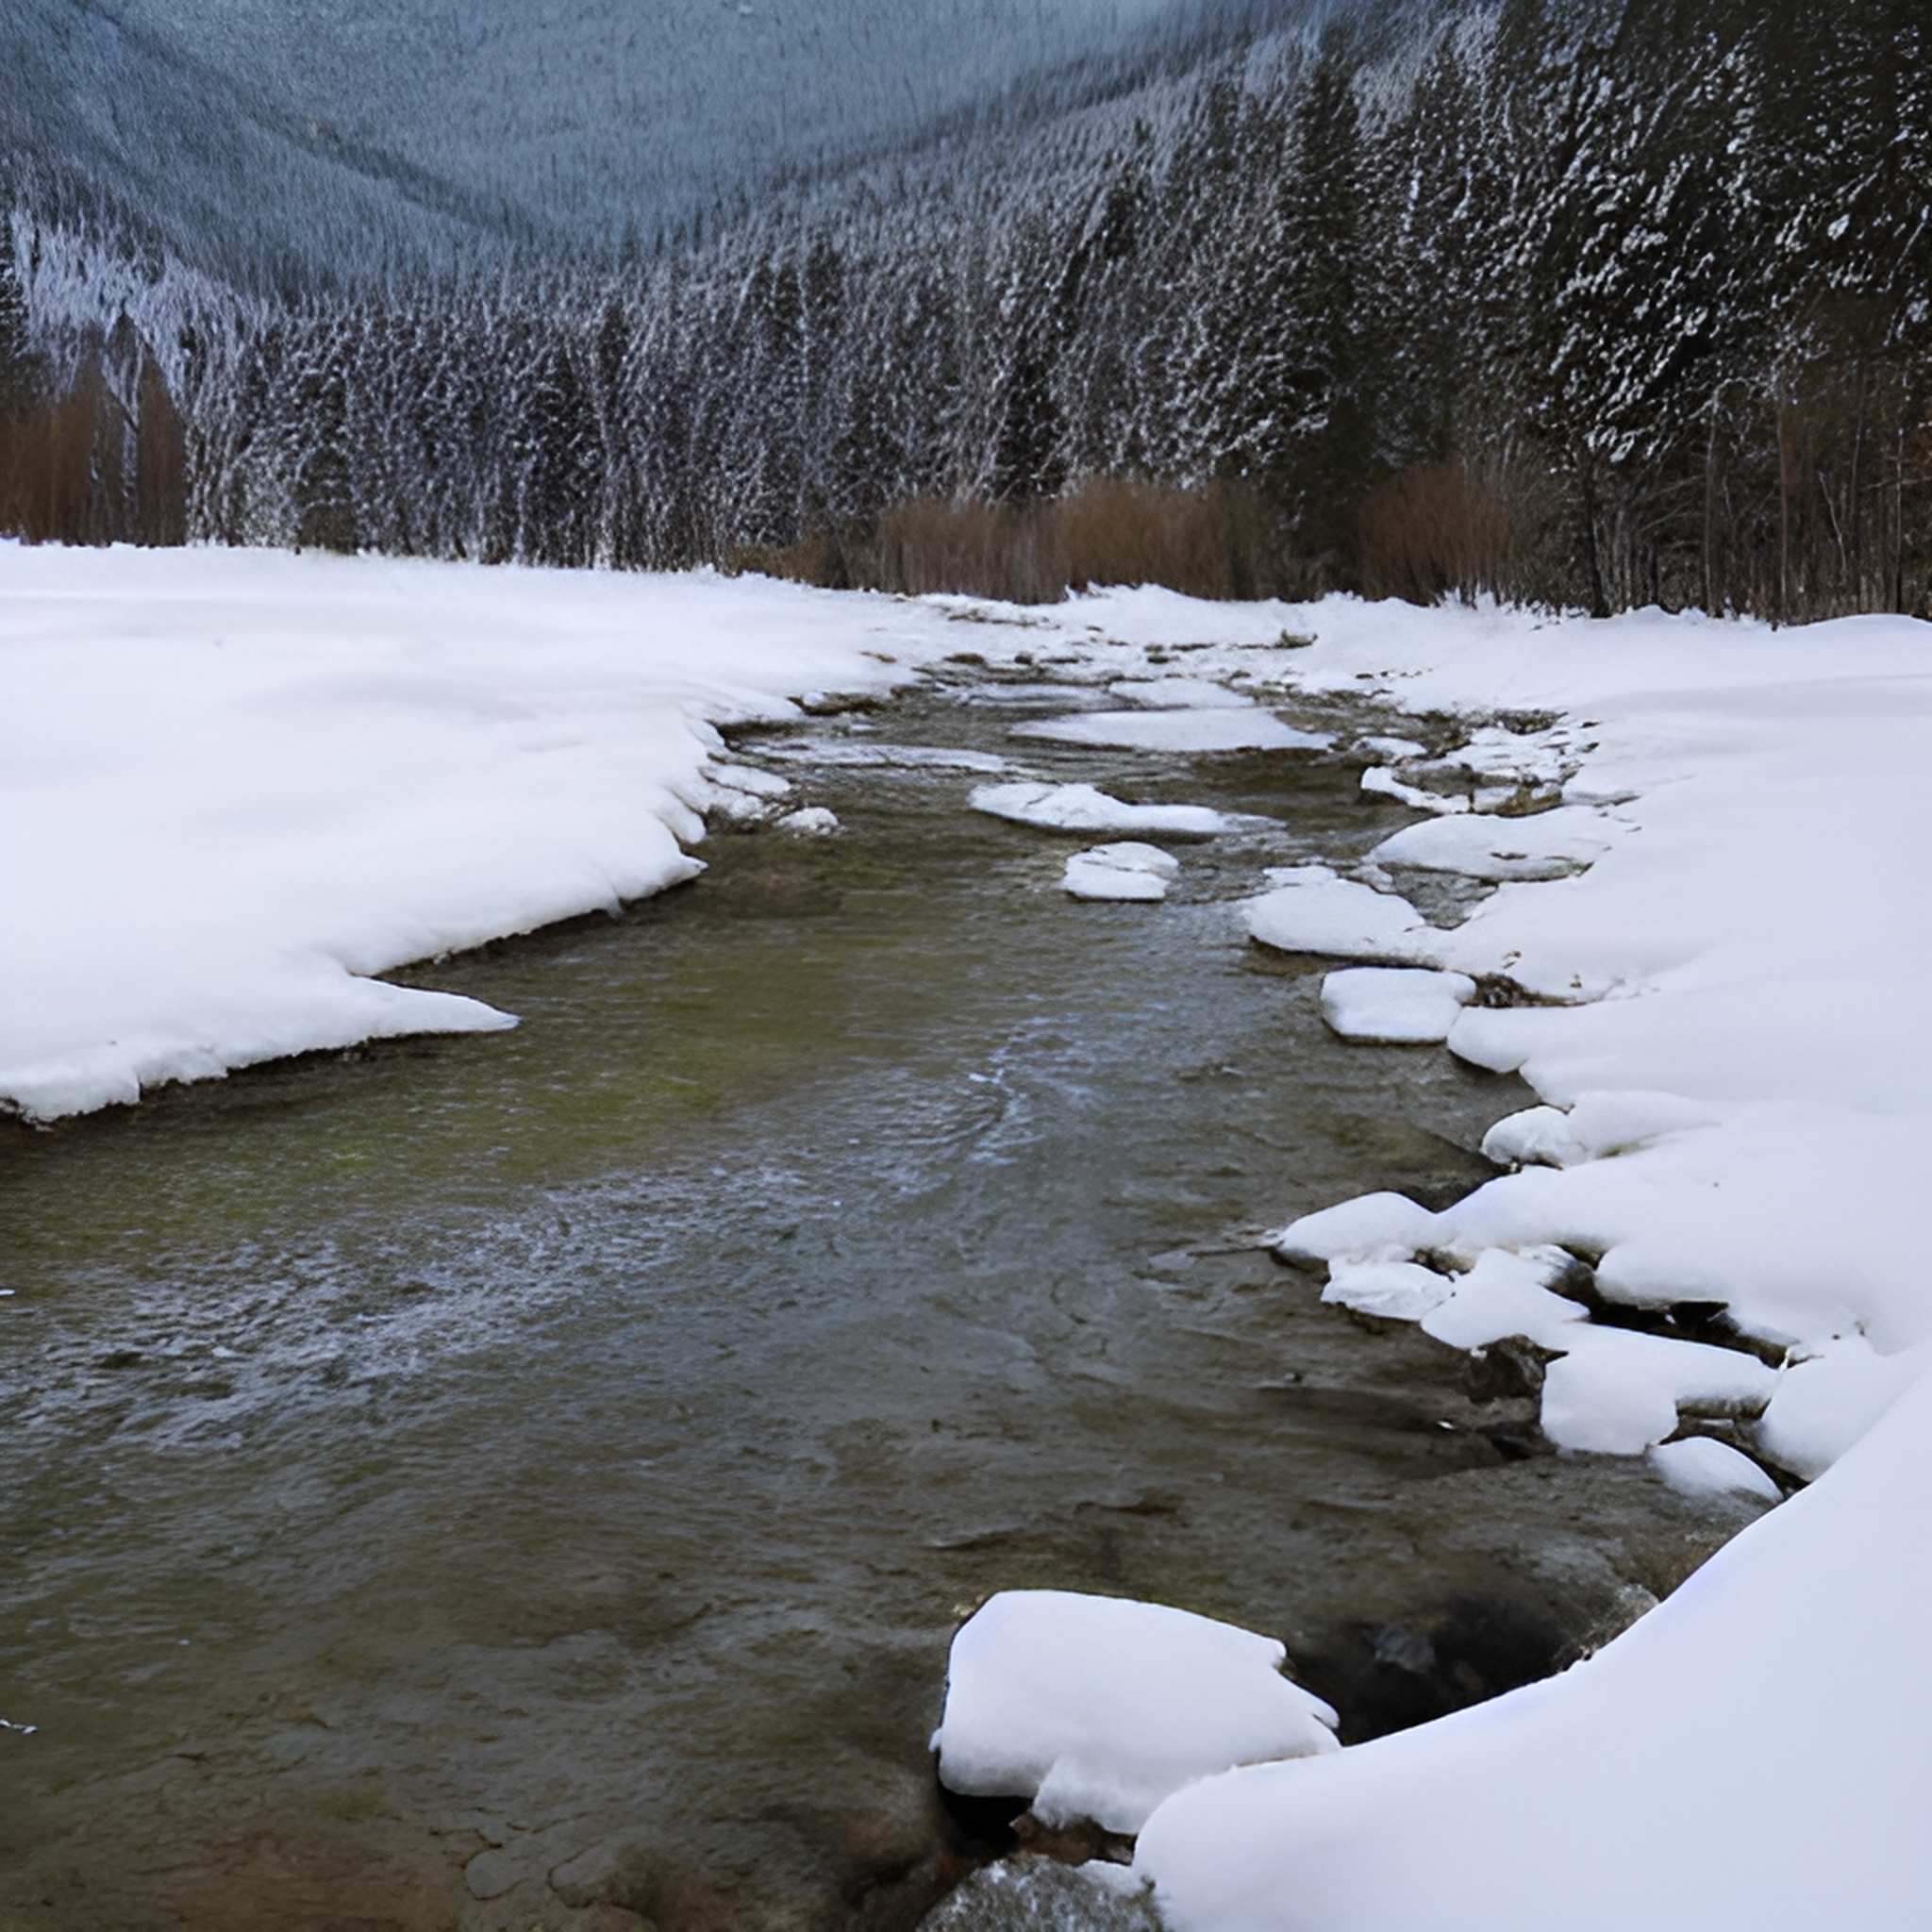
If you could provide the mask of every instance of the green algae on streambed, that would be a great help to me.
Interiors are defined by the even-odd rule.
[[[1473,1401],[1460,1357],[1412,1329],[1357,1321],[1256,1244],[1260,1225],[1379,1185],[1445,1203],[1486,1177],[1480,1133],[1528,1095],[1432,1050],[1344,1047],[1319,1021],[1312,968],[1249,949],[1232,905],[1269,864],[1360,850],[1406,814],[1358,794],[1346,760],[1293,754],[1187,760],[1024,745],[1025,768],[1140,796],[1200,800],[1272,822],[1190,846],[1164,906],[1074,905],[1057,890],[1061,858],[1083,843],[969,813],[969,772],[785,764],[845,825],[836,840],[718,833],[702,880],[659,900],[402,974],[521,1013],[514,1034],[405,1041],[268,1067],[53,1129],[2,1135],[8,1457],[3,1716],[37,1731],[1,1731],[0,1924],[237,1928],[908,1926],[991,1843],[936,1798],[926,1750],[957,1618],[997,1588],[1055,1585],[1174,1602],[1278,1635],[1356,1738],[1420,1720],[1547,1672],[1675,1584],[1754,1509],[1685,1500],[1632,1462],[1538,1455],[1521,1406]],[[1005,751],[1016,708],[928,691],[808,735]]]

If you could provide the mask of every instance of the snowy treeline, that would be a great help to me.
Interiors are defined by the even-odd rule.
[[[909,505],[1008,504],[993,541],[1038,541],[1038,506],[1107,477],[1160,485],[1240,564],[1218,580],[1241,591],[1497,592],[1603,610],[1657,601],[1795,617],[1924,604],[1932,497],[1932,64],[1914,0],[1854,0],[1827,10],[1774,0],[1509,0],[1427,15],[1337,16],[1324,34],[1274,33],[1024,135],[980,139],[812,192],[689,248],[591,269],[503,271],[437,287],[197,306],[161,350],[189,426],[190,527],[219,539],[632,567],[753,558],[834,581],[906,581],[881,534],[904,529]]]

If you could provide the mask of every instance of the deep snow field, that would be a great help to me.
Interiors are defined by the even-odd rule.
[[[1418,812],[1351,877],[1312,866],[1256,878],[1246,918],[1258,943],[1335,959],[1323,1010],[1343,1037],[1429,1044],[1525,1079],[1544,1102],[1491,1133],[1499,1177],[1441,1214],[1380,1194],[1283,1229],[1283,1258],[1326,1274],[1328,1297],[1474,1351],[1523,1337],[1541,1367],[1542,1429],[1562,1449],[1653,1457],[1662,1481],[1707,1490],[1806,1483],[1624,1635],[1558,1677],[1401,1735],[1335,1751],[1303,1703],[1241,1710],[1240,1668],[1278,1682],[1267,1643],[1223,1639],[1239,1724],[1163,1757],[1159,1698],[1071,1701],[1047,1737],[1024,1689],[1059,1626],[1011,1616],[972,1656],[995,1722],[979,1723],[958,1653],[947,1724],[978,1788],[1078,1794],[1095,1817],[1123,1790],[1139,1874],[1180,1929],[1921,1925],[1932,1906],[1922,1794],[1932,1767],[1932,1668],[1919,1636],[1932,1578],[1932,1301],[1923,1235],[1932,1059],[1925,1019],[1932,627],[1874,618],[1788,630],[1642,613],[1607,623],[1391,605],[1211,606],[1152,591],[1093,594],[1047,610],[822,592],[755,579],[569,575],[260,553],[27,550],[1,545],[0,1098],[36,1120],[136,1100],[144,1087],[384,1034],[502,1028],[512,1015],[370,975],[654,892],[691,874],[705,815],[783,815],[774,780],[724,758],[718,728],[885,691],[949,654],[1043,668],[1071,693],[1060,740],[1198,752],[1309,742],[1268,708],[1297,691],[1386,706],[1361,782]],[[1070,892],[1157,901],[1165,886],[1160,821],[1088,788],[985,784],[976,808],[1094,834]],[[1091,1655],[1159,1675],[1164,1640],[1116,1617]]]

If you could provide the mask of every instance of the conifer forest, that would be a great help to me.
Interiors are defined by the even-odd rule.
[[[1926,613],[1932,557],[1932,19],[1919,0],[1505,0],[1229,13],[1214,27],[1056,69],[1056,87],[996,115],[943,118],[764,188],[562,239],[504,230],[413,257],[403,215],[380,261],[285,243],[275,258],[191,259],[141,198],[11,131],[0,190],[0,525],[34,540],[294,545],[569,566],[759,568],[828,584],[1051,598],[1078,581],[1158,581],[1208,595],[1483,595],[1606,613],[1654,604],[1790,621],[1880,609]]]

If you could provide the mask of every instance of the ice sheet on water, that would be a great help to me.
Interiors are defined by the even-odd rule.
[[[1343,1039],[1380,1043],[1427,1043],[1444,1041],[1463,1008],[1475,995],[1476,982],[1462,974],[1411,968],[1358,967],[1330,973],[1322,982],[1321,1008],[1327,1024]]]
[[[1227,829],[1233,822],[1225,815],[1208,807],[1124,803],[1088,784],[1055,785],[1041,781],[976,787],[967,800],[971,809],[1044,829],[1077,832],[1145,832],[1185,837],[1206,837]]]
[[[943,1716],[933,1740],[942,1784],[963,1794],[1027,1796],[1041,1821],[1057,1827],[1089,1817],[1112,1832],[1136,1833],[1158,1803],[1191,1782],[1236,1765],[1335,1751],[1334,1711],[1279,1674],[1286,1653],[1277,1641],[1167,1606],[1055,1591],[1014,1591],[997,1593],[962,1626],[952,1643]]]

